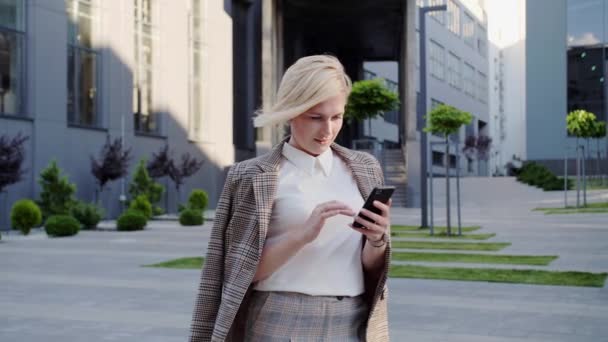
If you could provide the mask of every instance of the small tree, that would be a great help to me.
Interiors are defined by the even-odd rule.
[[[584,110],[574,110],[568,114],[566,120],[568,133],[576,137],[576,148],[578,154],[579,144],[579,138],[588,139],[594,135],[596,128],[596,117],[594,114]],[[587,203],[586,196],[586,182],[585,180],[583,188],[583,203],[585,207]],[[581,176],[586,179],[586,172]],[[586,153],[584,162],[586,162]]]
[[[67,176],[62,175],[62,173],[55,160],[53,160],[41,173],[38,182],[42,189],[40,195],[40,199],[39,204],[44,220],[50,216],[55,215],[65,215],[69,214],[71,207],[75,203],[74,194],[76,191],[76,185],[69,182]]]
[[[457,133],[460,127],[470,123],[472,119],[472,115],[470,113],[462,111],[449,105],[442,104],[434,108],[427,117],[428,119],[428,125],[424,130],[431,133],[443,135],[445,140],[445,161],[446,183],[446,198],[447,220],[447,228],[446,232],[448,236],[451,235],[450,214],[450,196],[449,173],[449,136],[452,134]]]
[[[180,189],[183,184],[185,179],[191,176],[197,172],[202,166],[204,162],[201,159],[200,161],[193,157],[188,153],[186,153],[181,156],[181,162],[177,165],[172,159],[168,166],[168,175],[174,183],[178,196],[178,200],[182,199],[181,198],[180,193]]]
[[[122,139],[118,138],[112,142],[110,137],[108,134],[106,141],[99,154],[99,161],[92,156],[91,157],[91,172],[97,180],[98,189],[97,190],[96,201],[99,201],[100,196],[107,182],[119,179],[127,175],[130,158],[130,149],[123,150],[123,146]]]
[[[169,165],[171,164],[172,160],[169,155],[169,146],[165,145],[160,149],[158,153],[153,153],[152,157],[150,161],[146,166],[148,174],[153,178],[160,178],[169,175]]]
[[[373,119],[379,116],[383,116],[385,112],[389,112],[398,109],[400,103],[399,101],[398,94],[388,89],[385,84],[385,80],[379,78],[370,80],[362,80],[354,82],[347,103],[345,111],[345,117],[349,123],[356,121],[362,121],[366,119]],[[371,120],[369,121],[369,135],[371,135]]]
[[[161,199],[164,188],[162,185],[154,181],[149,175],[146,166],[146,162],[143,158],[139,163],[136,169],[131,183],[129,187],[129,193],[132,199],[136,198],[140,195],[144,195],[152,205],[157,204]],[[159,212],[159,208],[155,207],[153,212],[157,213]]]

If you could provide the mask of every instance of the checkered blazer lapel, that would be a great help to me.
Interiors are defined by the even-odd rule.
[[[265,241],[272,210],[273,203],[277,189],[279,168],[282,157],[282,149],[284,141],[272,150],[268,157],[262,160],[258,165],[262,170],[262,173],[255,175],[252,180],[252,184],[255,198],[259,225],[259,256],[261,256]]]

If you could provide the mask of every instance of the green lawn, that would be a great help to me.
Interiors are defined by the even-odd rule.
[[[520,270],[477,268],[472,269],[462,268],[434,267],[406,265],[391,265],[390,269],[389,276],[397,278],[445,279],[450,280],[482,281],[495,282],[549,285],[582,286],[603,287],[607,274],[603,273],[573,272],[563,272],[539,270]],[[153,267],[164,267],[182,269],[200,269],[202,266],[203,258],[199,257],[192,257],[188,258],[183,258],[146,266]]]
[[[188,257],[186,258],[181,258],[159,263],[158,264],[144,265],[144,267],[162,267],[166,268],[185,269],[199,269],[202,267],[203,259],[202,257]]]
[[[467,234],[457,235],[457,231],[453,231],[452,235],[448,236],[445,231],[435,232],[435,235],[430,235],[430,232],[406,231],[399,231],[395,232],[391,232],[391,236],[395,237],[406,238],[418,237],[425,238],[450,238],[463,239],[482,240],[486,240],[490,238],[495,236],[496,234],[492,233],[482,234]]]
[[[538,270],[529,270],[476,268],[472,269],[464,268],[433,267],[406,265],[391,265],[389,276],[399,278],[443,279],[448,280],[478,281],[548,285],[578,286],[599,287],[603,288],[607,273],[571,272],[565,272]]]
[[[587,203],[587,206],[578,208],[575,206],[569,206],[565,208],[536,208],[532,210],[536,211],[542,211],[546,214],[561,214],[584,213],[608,213],[608,202],[602,202],[598,203]]]
[[[427,232],[431,229],[427,228],[420,228],[420,226],[406,225],[391,225],[391,231],[394,232],[415,231],[422,232]],[[476,231],[482,228],[479,226],[464,226],[461,228],[462,232],[469,232]],[[437,234],[441,232],[445,232],[448,228],[445,226],[434,226],[434,233]],[[451,226],[452,232],[457,232],[458,230],[457,226]]]
[[[603,183],[601,179],[587,179],[587,189],[590,190],[595,190],[608,189],[608,180],[604,180],[604,182]],[[569,178],[572,182],[572,186],[571,186],[570,190],[576,190],[576,177],[569,177]],[[581,189],[583,185],[583,180],[581,176]],[[562,181],[563,183],[563,177],[559,177]]]
[[[479,263],[490,264],[534,265],[539,265],[544,266],[548,265],[554,260],[558,258],[557,256],[535,256],[513,255],[498,255],[476,254],[442,253],[426,253],[404,252],[392,252],[392,260],[405,261],[443,262]]]
[[[509,243],[489,243],[449,242],[405,241],[392,241],[392,247],[395,248],[422,249],[456,250],[465,250],[488,251],[498,251],[512,244]]]

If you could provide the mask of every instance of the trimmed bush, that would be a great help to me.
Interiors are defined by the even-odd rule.
[[[31,200],[24,199],[18,201],[13,205],[10,216],[11,224],[14,229],[19,229],[24,235],[28,235],[31,229],[35,226],[41,225],[42,218],[42,214],[40,208]]]
[[[48,236],[55,237],[60,237],[76,235],[79,231],[80,227],[80,223],[74,217],[67,215],[53,215],[47,219],[45,225],[45,229]]]
[[[541,188],[545,191],[564,190],[564,180],[557,177],[544,166],[534,162],[526,162],[517,173],[517,180],[523,183]],[[570,188],[572,184],[571,180],[568,180],[567,188]]]
[[[202,211],[195,209],[184,209],[180,214],[179,221],[181,225],[186,226],[202,225],[203,223],[203,215]]]
[[[159,216],[164,214],[164,209],[158,206],[154,206],[153,209],[153,216]]]
[[[132,201],[129,207],[129,210],[134,211],[139,211],[145,216],[146,220],[150,219],[152,216],[152,207],[149,201],[145,195],[139,195]]]
[[[191,193],[188,200],[188,205],[189,209],[197,209],[202,211],[205,210],[208,204],[208,195],[204,190],[198,189],[194,189]]]
[[[117,221],[117,229],[120,231],[130,231],[143,230],[147,223],[147,219],[145,215],[139,211],[133,210],[128,210],[119,217]]]
[[[78,220],[81,224],[83,229],[95,229],[97,225],[104,215],[103,210],[94,204],[91,204],[82,202],[78,202],[72,207],[71,212],[72,216]]]

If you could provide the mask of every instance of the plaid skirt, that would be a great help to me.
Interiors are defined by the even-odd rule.
[[[253,291],[247,315],[246,323],[245,342],[268,341],[340,341],[357,342],[365,340],[365,323],[368,313],[368,306],[363,296],[351,297],[321,296],[313,296],[290,292],[271,292]]]

